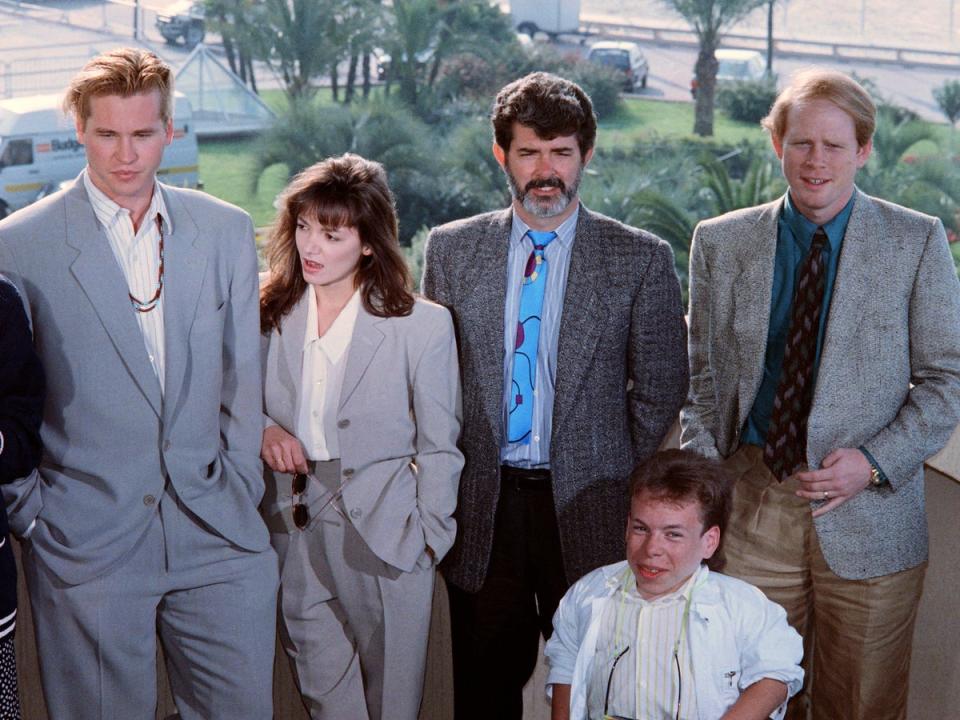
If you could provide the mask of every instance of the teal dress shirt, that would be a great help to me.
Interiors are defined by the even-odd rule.
[[[785,347],[791,316],[791,307],[800,267],[811,245],[813,236],[819,226],[807,219],[793,206],[788,193],[778,223],[778,234],[775,254],[770,317],[762,381],[751,411],[747,418],[742,435],[742,443],[764,446],[782,366]],[[843,239],[854,203],[855,193],[840,212],[832,219],[822,226],[828,238],[823,251],[826,262],[825,288],[814,360],[814,387],[820,358]]]

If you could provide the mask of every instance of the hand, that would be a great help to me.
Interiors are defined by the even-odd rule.
[[[271,425],[264,429],[261,452],[261,457],[272,470],[283,473],[308,473],[309,471],[303,449],[298,439],[279,426]]]
[[[820,500],[826,503],[813,510],[813,517],[818,517],[839,506],[866,488],[870,484],[871,466],[861,450],[850,448],[840,448],[827,455],[821,463],[821,469],[796,473],[796,477],[802,486],[795,494],[810,500]]]

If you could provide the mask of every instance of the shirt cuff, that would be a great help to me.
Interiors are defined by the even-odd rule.
[[[888,483],[888,477],[872,455],[865,447],[861,445],[858,448],[862,454],[866,457],[871,466],[877,470],[880,479],[882,483]]]
[[[34,519],[23,533],[22,532],[21,539],[28,539],[31,535],[36,525],[36,519]]]

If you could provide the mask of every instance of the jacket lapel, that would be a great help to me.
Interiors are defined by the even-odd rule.
[[[850,365],[850,338],[857,337],[857,329],[864,310],[871,301],[871,287],[879,280],[874,274],[878,265],[876,257],[886,249],[880,241],[884,236],[882,224],[869,198],[857,189],[854,204],[844,237],[838,264],[824,337],[817,378],[845,377]],[[823,407],[830,398],[821,394],[829,391],[829,383],[816,382],[812,408]]]
[[[607,239],[598,233],[592,213],[581,205],[572,249],[560,323],[553,413],[554,417],[553,429],[554,435],[577,398],[577,390],[584,381],[600,339],[608,310],[596,289],[605,286],[604,263],[609,254],[605,249]]]
[[[207,263],[207,255],[202,244],[209,241],[200,235],[196,224],[178,196],[162,188],[164,200],[172,227],[164,229],[164,286],[163,291],[165,348],[166,353],[165,370],[165,397],[169,400],[168,405],[172,409],[181,391],[190,352],[190,331],[196,315],[199,295]],[[198,342],[204,342],[204,338],[198,338]]]
[[[470,354],[479,382],[478,390],[465,389],[467,393],[479,391],[483,408],[492,429],[494,437],[501,441],[503,420],[504,322],[506,287],[506,271],[513,210],[508,209],[493,216],[491,223],[479,234],[471,248],[463,246],[460,256],[461,266],[464,270],[464,287],[468,287],[461,305],[465,311],[460,330],[463,346],[460,351]]]
[[[308,293],[314,290],[309,286],[282,323],[283,332],[279,334],[279,341],[282,355],[286,363],[292,385],[288,388],[295,398],[299,398],[299,388],[302,376],[303,352],[304,341],[309,305]],[[294,419],[298,416],[294,414]]]
[[[342,409],[356,389],[377,351],[384,339],[384,334],[378,325],[387,319],[370,315],[361,303],[357,316],[347,358],[347,364],[345,369],[338,409]]]
[[[740,414],[737,427],[741,427],[752,406],[762,378],[769,326],[774,262],[778,232],[778,222],[783,203],[783,198],[763,206],[752,231],[747,231],[744,238],[732,238],[731,242],[742,244],[742,250],[736,254],[740,265],[736,269],[739,280],[735,285],[740,289],[732,294],[733,312],[732,320],[738,358],[738,365],[741,369],[738,391]]]
[[[68,217],[66,243],[79,252],[71,267],[71,272],[88,298],[115,348],[131,375],[158,416],[161,416],[162,402],[159,381],[149,361],[141,331],[130,303],[128,285],[107,238],[96,219],[81,177],[66,194],[64,200]]]

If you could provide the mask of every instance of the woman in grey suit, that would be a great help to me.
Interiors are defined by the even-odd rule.
[[[281,564],[282,641],[291,660],[304,702],[313,718],[415,720],[420,706],[435,566],[454,541],[454,509],[463,458],[456,446],[461,420],[459,377],[452,320],[444,308],[413,296],[410,276],[399,249],[394,202],[381,165],[350,154],[316,163],[296,177],[282,195],[279,214],[266,250],[271,275],[261,294],[261,322],[265,346],[265,424],[262,449],[267,485],[264,511]]]

